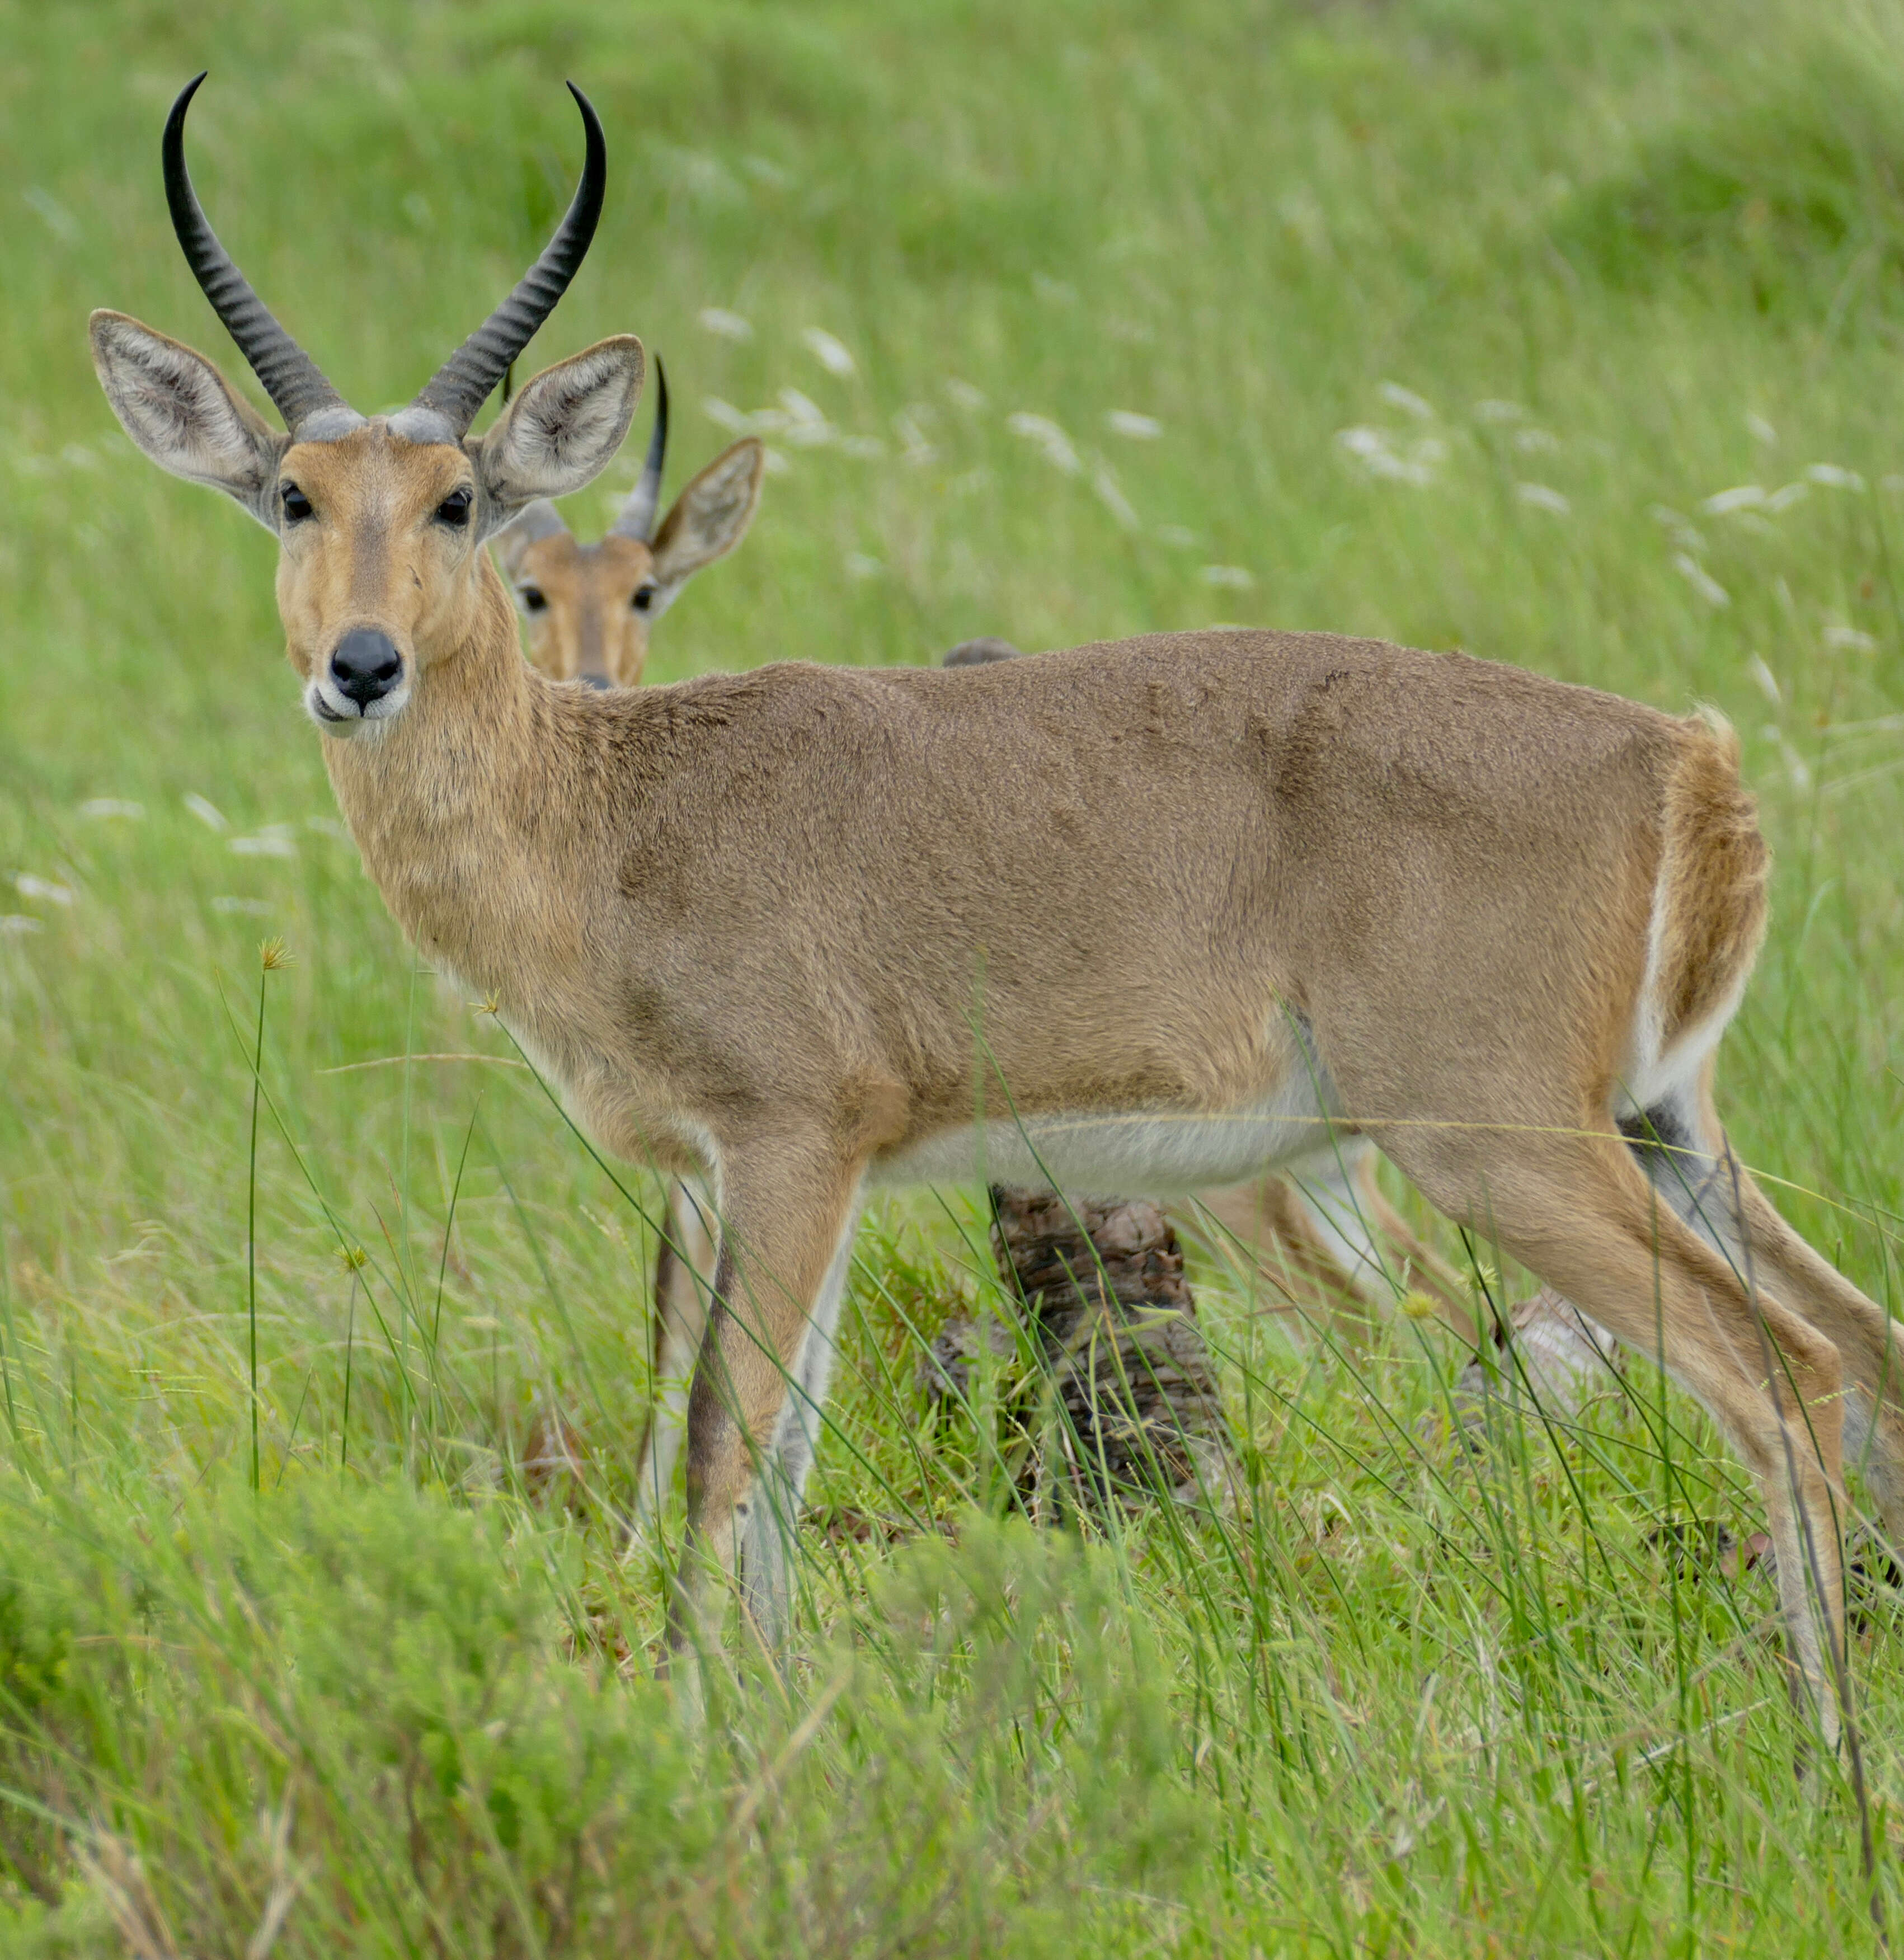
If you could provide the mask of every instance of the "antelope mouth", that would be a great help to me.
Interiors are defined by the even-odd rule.
[[[411,692],[407,681],[360,706],[320,678],[307,684],[304,702],[310,716],[327,735],[349,738],[368,726],[374,727],[389,722],[406,708]]]

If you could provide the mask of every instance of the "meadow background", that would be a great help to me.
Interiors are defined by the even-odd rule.
[[[657,1189],[597,1166],[486,1020],[416,967],[342,835],[279,646],[268,540],[231,504],[158,475],[119,436],[88,366],[84,314],[109,304],[200,346],[250,386],[170,239],[157,166],[167,103],[205,65],[191,155],[213,221],[259,289],[360,407],[405,401],[536,250],[567,198],[580,148],[564,76],[588,88],[607,126],[612,184],[594,253],[529,364],[632,329],[667,360],[677,409],[672,485],[747,425],[778,456],[753,534],[657,628],[653,678],[788,657],[906,662],[993,632],[1033,648],[1225,620],[1368,632],[1471,651],[1737,722],[1778,863],[1774,928],[1721,1080],[1734,1139],[1816,1243],[1895,1309],[1904,1131],[1904,8],[1770,0],[1206,0],[641,4],[506,0],[301,8],[0,2],[0,1935],[8,1954],[1839,1954],[1872,1949],[1856,1806],[1834,1763],[1798,1784],[1766,1586],[1674,1554],[1711,1525],[1754,1527],[1750,1497],[1699,1417],[1641,1363],[1564,1437],[1500,1412],[1481,1452],[1446,1440],[1452,1341],[1406,1318],[1367,1353],[1287,1341],[1219,1259],[1196,1272],[1238,1435],[1242,1491],[1228,1507],[1060,1532],[1018,1517],[987,1416],[935,1421],[914,1382],[919,1344],[952,1311],[998,1309],[977,1192],[875,1204],[859,1239],[840,1390],[804,1535],[796,1651],[778,1671],[738,1639],[699,1728],[651,1678],[662,1546],[616,1557],[648,1382],[643,1313]],[[1896,1916],[1904,1799],[1899,1628],[1870,1601],[1853,1643],[1880,1895]],[[571,515],[597,527],[635,475],[629,452]]]

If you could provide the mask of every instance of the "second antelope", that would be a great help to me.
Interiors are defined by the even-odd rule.
[[[648,656],[649,631],[693,574],[734,549],[743,536],[758,505],[765,462],[765,448],[753,437],[737,442],[693,478],[657,527],[668,435],[668,402],[665,375],[657,358],[656,420],[642,475],[604,536],[592,546],[577,541],[552,501],[535,500],[495,539],[495,549],[528,626],[532,658],[552,679],[579,679],[598,688],[635,686],[642,678]]]
[[[200,355],[118,313],[93,317],[96,369],[127,434],[162,467],[228,492],[274,535],[287,650],[365,865],[422,954],[486,994],[607,1148],[709,1177],[718,1199],[717,1301],[689,1400],[687,1535],[670,1616],[677,1646],[696,1627],[711,1567],[740,1573],[745,1599],[771,1633],[787,1612],[786,1531],[810,1457],[857,1208],[868,1185],[994,1176],[1108,1192],[1194,1191],[1304,1160],[1334,1128],[1365,1134],[1447,1215],[1495,1241],[1700,1398],[1758,1481],[1799,1682],[1835,1736],[1843,1620],[1839,1522],[1845,1440],[1863,1449],[1893,1542],[1904,1537],[1904,1418],[1887,1317],[1795,1235],[1731,1155],[1711,1093],[1715,1054],[1763,934],[1767,858],[1727,730],[1490,662],[1324,635],[1219,630],[1140,638],[960,670],[784,665],[601,693],[551,682],[521,660],[508,595],[482,544],[528,504],[591,482],[624,440],[645,371],[639,342],[612,338],[536,375],[479,439],[473,419],[578,269],[599,213],[606,156],[591,110],[582,184],[543,259],[405,410],[366,419],[349,406],[253,294],[204,220],[182,160],[186,91],[164,143],[168,200],[187,259],[288,426],[274,431]]]

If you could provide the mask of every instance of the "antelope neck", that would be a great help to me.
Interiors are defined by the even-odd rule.
[[[400,925],[424,956],[501,1005],[530,1015],[549,1004],[551,978],[576,970],[590,902],[585,852],[577,851],[577,826],[561,779],[560,718],[549,714],[549,684],[521,660],[509,600],[486,554],[466,638],[427,654],[408,708],[381,730],[323,745],[333,787],[367,870]]]

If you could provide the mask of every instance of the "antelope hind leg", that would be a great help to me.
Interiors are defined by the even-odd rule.
[[[1742,1267],[1749,1256],[1749,1277],[1769,1288],[1837,1348],[1842,1363],[1844,1419],[1848,1456],[1863,1470],[1893,1555],[1904,1551],[1904,1341],[1887,1312],[1845,1278],[1791,1227],[1748,1172],[1732,1158],[1713,1101],[1709,1067],[1684,1114],[1705,1156],[1689,1160],[1696,1171],[1711,1166],[1705,1182],[1715,1195],[1705,1209],[1727,1220]]]
[[[1740,1172],[1742,1208],[1757,1275],[1837,1348],[1845,1367],[1844,1411],[1848,1453],[1863,1470],[1893,1552],[1904,1551],[1904,1347],[1890,1317],[1836,1271],[1787,1224],[1756,1185]]]
[[[1828,1741],[1836,1741],[1839,1713],[1832,1674],[1843,1651],[1841,1546],[1837,1526],[1842,1488],[1840,1362],[1837,1349],[1801,1315],[1766,1292],[1751,1297],[1731,1265],[1652,1188],[1634,1150],[1610,1131],[1602,1139],[1523,1141],[1515,1156],[1460,1157],[1458,1144],[1397,1139],[1398,1148],[1421,1154],[1403,1167],[1450,1217],[1483,1231],[1629,1347],[1655,1358],[1709,1411],[1757,1481],[1777,1554],[1781,1601],[1794,1666],[1794,1694],[1807,1698]],[[1579,1132],[1587,1126],[1555,1118],[1551,1128]]]
[[[1390,1303],[1396,1262],[1406,1262],[1410,1285],[1434,1300],[1441,1318],[1470,1345],[1475,1332],[1457,1281],[1387,1201],[1376,1181],[1376,1152],[1366,1139],[1348,1136],[1340,1140],[1339,1150],[1297,1172],[1271,1173],[1244,1184],[1199,1195],[1197,1204],[1216,1223],[1218,1249],[1248,1257],[1260,1280],[1288,1303],[1271,1307],[1306,1321],[1312,1315],[1348,1325],[1367,1322]]]

